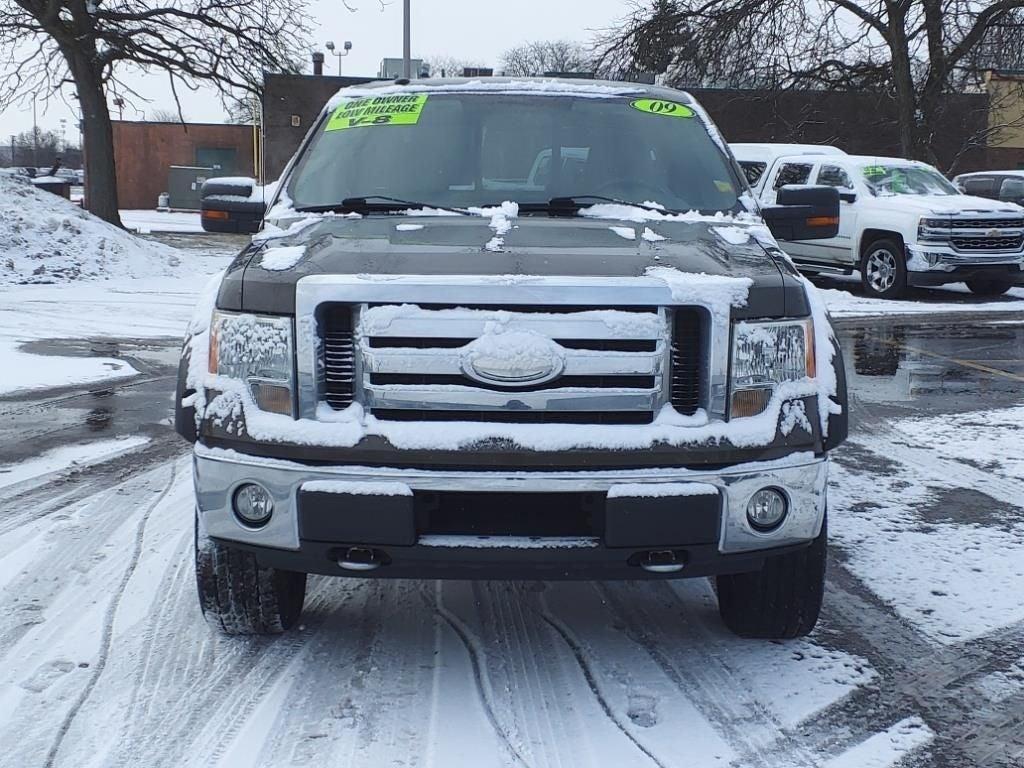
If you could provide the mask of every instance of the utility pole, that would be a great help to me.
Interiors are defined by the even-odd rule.
[[[411,0],[404,0],[403,17],[404,27],[403,66],[403,77],[406,79],[412,79],[411,64]]]
[[[38,94],[34,94],[33,99],[33,166],[38,167],[38,157],[39,135],[39,131],[37,123],[37,114],[36,105]]]

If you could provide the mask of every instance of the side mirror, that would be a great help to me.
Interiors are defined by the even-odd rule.
[[[776,206],[765,206],[762,212],[766,223],[772,233],[778,240],[791,241],[818,240],[832,238],[838,234],[840,211],[840,195],[837,188],[826,186],[793,186],[784,186],[778,190]]]
[[[258,232],[266,212],[266,202],[262,195],[263,188],[259,186],[255,179],[239,177],[210,178],[203,184],[201,192],[201,220],[204,231],[213,232],[246,234]]]

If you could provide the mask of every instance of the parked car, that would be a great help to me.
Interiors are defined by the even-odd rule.
[[[200,604],[209,621],[230,634],[281,632],[299,621],[308,574],[390,578],[660,579],[715,576],[721,616],[733,631],[747,637],[780,638],[806,635],[817,620],[825,580],[827,456],[847,435],[845,376],[838,347],[818,295],[781,252],[767,228],[802,240],[835,235],[839,196],[832,187],[784,190],[762,220],[727,149],[699,106],[683,91],[636,84],[492,78],[374,85],[342,91],[311,129],[271,200],[265,230],[238,256],[197,312],[181,356],[176,397],[176,430],[194,445],[196,568]]]
[[[1024,204],[1024,170],[1019,171],[996,171],[967,173],[956,176],[953,180],[954,185],[964,194],[1018,204]]]
[[[773,166],[778,158],[790,155],[845,155],[845,151],[830,145],[769,143],[730,143],[730,148],[755,194],[760,194],[764,186],[768,169]]]
[[[768,172],[760,196],[762,203],[773,204],[781,190],[801,185],[825,185],[838,188],[842,204],[838,236],[813,242],[787,241],[784,249],[804,271],[812,272],[860,273],[865,293],[879,298],[898,298],[908,286],[935,286],[964,281],[975,294],[995,297],[1024,282],[1024,207],[963,194],[936,169],[921,162],[887,157],[798,155],[778,158]]]

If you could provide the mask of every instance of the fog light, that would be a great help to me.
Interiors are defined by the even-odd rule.
[[[257,484],[245,484],[238,488],[234,495],[233,504],[234,511],[239,520],[246,526],[256,528],[262,527],[270,520],[273,510],[273,500],[268,490]]]
[[[748,522],[756,530],[762,532],[768,532],[778,527],[783,522],[788,510],[788,503],[785,495],[776,489],[766,488],[755,493],[748,502],[747,511]]]

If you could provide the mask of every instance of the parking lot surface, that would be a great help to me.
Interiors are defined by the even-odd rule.
[[[302,628],[276,640],[225,639],[206,626],[196,604],[192,565],[192,501],[188,455],[168,425],[177,341],[106,340],[101,355],[130,361],[140,376],[93,387],[70,387],[0,398],[0,763],[13,766],[290,766],[294,765],[655,766],[921,766],[989,768],[1024,765],[1024,496],[1024,325],[1015,321],[898,319],[842,320],[841,333],[853,397],[851,440],[836,453],[830,483],[831,558],[824,615],[812,638],[785,644],[737,640],[719,624],[712,587],[704,580],[653,583],[421,582],[313,578]],[[73,356],[90,341],[48,341],[38,351]]]

